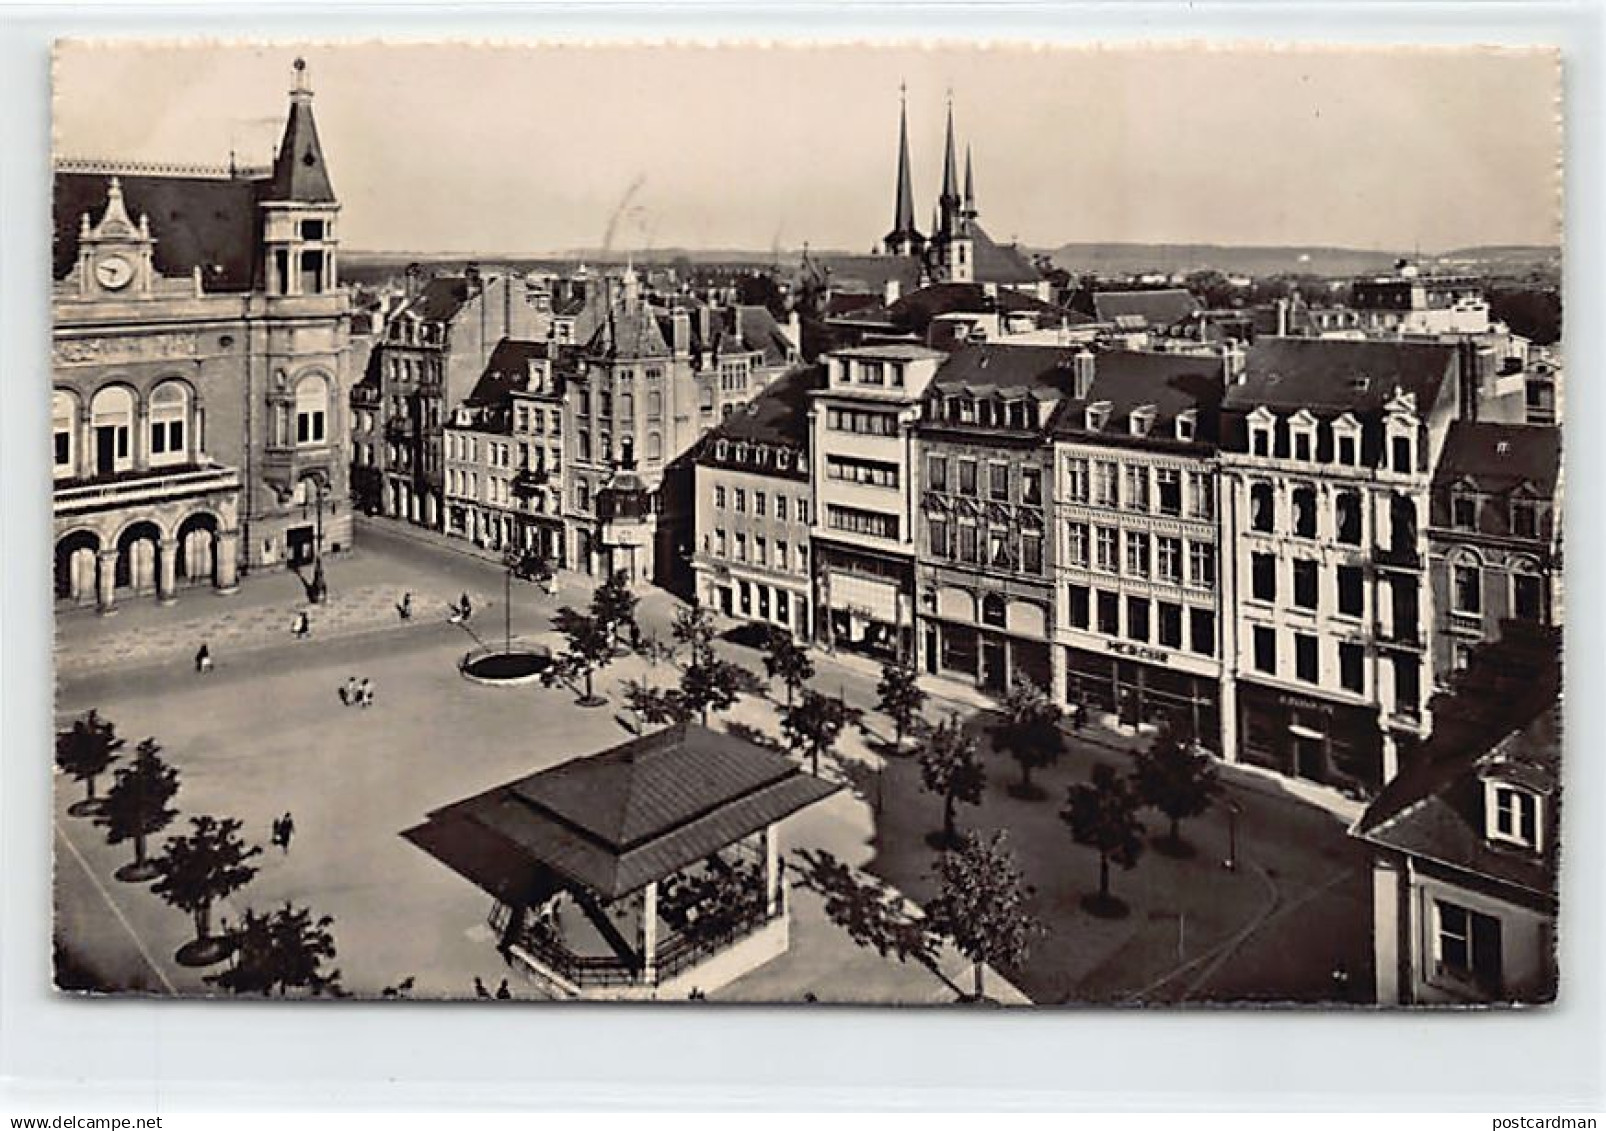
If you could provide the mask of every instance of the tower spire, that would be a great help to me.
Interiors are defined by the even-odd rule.
[[[294,80],[290,95],[290,111],[274,165],[271,200],[312,203],[333,203],[335,199],[329,180],[313,116],[312,104],[313,98],[305,60],[298,57],[294,62]]]
[[[953,117],[952,89],[948,91],[945,147],[942,186],[939,196],[940,232],[945,235],[951,234],[956,226],[954,222],[961,203],[959,193]]]
[[[917,250],[921,237],[915,226],[912,182],[910,167],[907,122],[906,86],[900,82],[900,103],[899,144],[894,218],[893,225],[884,242],[886,250],[893,254],[906,254],[911,250]]]
[[[966,152],[963,207],[962,214],[965,220],[973,220],[977,214],[974,191],[972,154],[970,146],[967,142]]]

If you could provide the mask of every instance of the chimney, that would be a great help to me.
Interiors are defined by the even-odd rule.
[[[689,315],[682,309],[677,309],[672,312],[671,323],[671,347],[675,356],[680,357],[689,354],[691,346],[691,328]]]
[[[1096,356],[1085,346],[1073,356],[1073,395],[1075,399],[1084,400],[1089,397],[1096,374]]]
[[[1276,301],[1276,335],[1280,337],[1286,336],[1288,332],[1289,303],[1286,297],[1279,297]]]
[[[887,279],[885,284],[884,299],[885,304],[890,306],[898,301],[901,296],[901,282],[896,276],[892,276]]]
[[[795,308],[788,313],[786,332],[792,348],[792,354],[796,357],[801,357],[803,340],[802,335],[801,319]]]
[[[1226,385],[1242,384],[1246,370],[1247,354],[1241,342],[1235,339],[1229,339],[1224,343],[1222,353]]]

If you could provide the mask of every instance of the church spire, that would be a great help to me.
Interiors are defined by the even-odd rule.
[[[886,250],[893,254],[907,254],[912,250],[917,250],[922,238],[915,226],[912,180],[911,176],[907,127],[906,88],[900,83],[900,115],[898,164],[893,227],[884,240]]]
[[[294,84],[290,92],[291,106],[283,137],[274,162],[271,200],[304,203],[334,203],[336,199],[330,183],[312,112],[312,94],[305,59],[296,58]]]
[[[957,201],[959,197],[958,192],[952,98],[951,91],[948,96],[945,151],[941,199]]]
[[[973,175],[973,166],[971,148],[967,142],[965,165],[964,192],[962,215],[965,220],[972,220],[978,215],[975,203]]]

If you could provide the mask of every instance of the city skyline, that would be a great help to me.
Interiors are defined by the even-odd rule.
[[[307,56],[325,146],[342,154],[330,170],[343,204],[344,246],[372,251],[533,254],[587,251],[869,249],[891,221],[899,84],[907,84],[917,222],[927,225],[939,178],[943,117],[950,88],[959,143],[974,150],[979,211],[996,237],[1046,249],[1073,242],[1204,243],[1246,246],[1303,245],[1438,252],[1474,245],[1559,242],[1559,128],[1537,130],[1560,92],[1555,54],[1542,51],[1212,51],[1142,48],[975,52],[967,49],[565,47],[101,45],[63,41],[57,52],[56,152],[63,157],[260,164],[270,159],[290,58]],[[1092,106],[1104,110],[1067,128],[1065,145],[1043,143],[1043,125]],[[1330,153],[1344,154],[1346,175],[1333,176]],[[214,108],[201,122],[191,112],[197,101]],[[617,88],[596,78],[625,73]]]

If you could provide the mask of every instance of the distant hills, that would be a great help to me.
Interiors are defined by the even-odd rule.
[[[1307,274],[1333,278],[1390,271],[1399,258],[1413,256],[1412,252],[1316,246],[1229,246],[1204,244],[1068,243],[1048,252],[1055,265],[1074,273],[1089,272],[1104,275],[1170,273],[1216,270],[1228,275],[1266,276],[1284,274]],[[1452,270],[1483,274],[1503,274],[1560,269],[1561,252],[1557,246],[1488,246],[1459,249],[1418,258],[1427,270]]]

